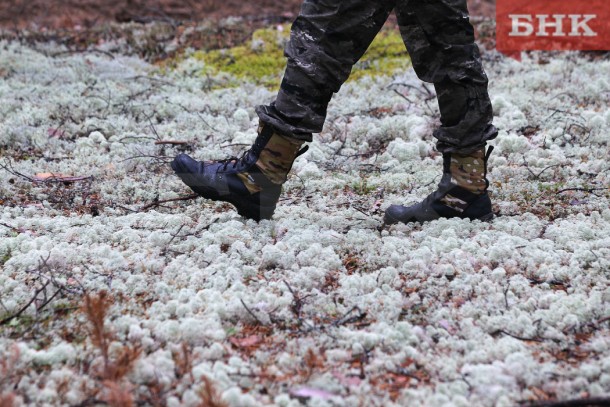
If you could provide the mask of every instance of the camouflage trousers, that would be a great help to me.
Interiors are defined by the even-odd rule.
[[[304,0],[300,13],[292,25],[290,40],[285,49],[288,62],[281,86],[275,101],[270,104],[256,107],[261,120],[285,134],[304,141],[311,141],[313,133],[319,133],[322,129],[330,99],[347,79],[353,66],[363,55],[385,22],[392,10],[395,10],[401,34],[411,58],[415,72],[421,80],[434,84],[441,115],[441,125],[433,134],[437,141],[437,149],[442,152],[469,152],[482,146],[497,135],[497,129],[491,124],[493,113],[487,90],[488,79],[483,69],[478,48],[474,42],[474,31],[469,21],[466,0]]]

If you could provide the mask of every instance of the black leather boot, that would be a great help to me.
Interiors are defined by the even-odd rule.
[[[443,153],[443,176],[436,190],[426,197],[423,201],[411,206],[392,205],[386,209],[384,220],[385,224],[420,222],[430,221],[441,218],[467,218],[472,220],[477,219],[484,221],[490,221],[493,217],[491,202],[487,192],[489,183],[486,178],[487,172],[487,161],[494,147],[489,148],[486,154],[484,147],[469,154]]]
[[[207,199],[228,202],[235,206],[240,215],[258,221],[262,219],[270,219],[274,212],[284,183],[295,159],[306,151],[308,147],[300,149],[303,142],[277,133],[270,125],[260,125],[259,134],[252,147],[239,158],[233,158],[222,160],[206,162],[197,161],[185,154],[177,155],[171,165],[177,176],[197,194]]]

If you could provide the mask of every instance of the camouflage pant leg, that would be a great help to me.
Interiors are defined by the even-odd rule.
[[[398,0],[396,10],[399,26],[413,64],[415,71],[420,79],[434,84],[441,114],[441,127],[434,132],[434,137],[438,139],[437,149],[442,152],[457,152],[467,153],[483,146],[485,141],[496,137],[497,131],[492,124],[493,112],[487,89],[488,79],[483,69],[478,48],[474,41],[474,31],[469,21],[466,0],[416,0],[404,1]]]
[[[275,101],[268,106],[257,106],[257,113],[263,122],[270,124],[280,132],[310,142],[313,134],[321,131],[326,117],[327,106],[333,94],[338,91],[351,72],[352,66],[359,60],[383,25],[394,6],[396,0],[304,0],[300,13],[292,26],[290,40],[284,52],[288,61],[281,87]]]
[[[422,80],[435,84],[441,112],[441,127],[433,133],[438,140],[437,149],[444,152],[457,151],[466,152],[482,145],[498,133],[491,124],[492,112],[487,91],[487,78],[482,67],[477,47],[474,43],[473,27],[469,24],[465,0],[305,0],[300,13],[292,26],[291,37],[285,51],[288,62],[281,88],[275,101],[268,106],[257,106],[257,112],[262,121],[270,124],[282,133],[310,142],[312,133],[321,132],[325,120],[328,101],[348,77],[354,63],[360,59],[395,6],[402,34],[412,59],[415,71]]]

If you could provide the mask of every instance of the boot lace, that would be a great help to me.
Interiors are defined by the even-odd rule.
[[[244,164],[247,156],[249,154],[250,150],[250,149],[242,153],[243,154],[239,157],[235,156],[232,156],[228,158],[219,160],[216,162],[224,164],[221,166],[222,171],[226,171],[229,165],[231,165],[231,168],[234,169],[239,165]]]

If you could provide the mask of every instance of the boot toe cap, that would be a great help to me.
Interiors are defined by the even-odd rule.
[[[177,176],[188,186],[195,192],[203,196],[206,193],[209,180],[204,171],[205,167],[204,165],[185,154],[178,154],[171,163],[171,166]]]
[[[172,169],[177,173],[184,172],[188,172],[192,173],[196,172],[197,161],[193,159],[189,156],[185,154],[178,154],[174,159],[171,164]]]
[[[390,205],[386,210],[384,216],[384,223],[389,225],[394,224],[401,222],[405,223],[408,221],[409,213],[409,208],[401,205]]]
[[[410,206],[396,205],[392,205],[387,208],[384,217],[384,222],[387,224],[393,224],[401,222],[406,224],[415,222],[420,223],[435,220],[441,217],[433,208],[426,204],[426,200],[423,201]]]

